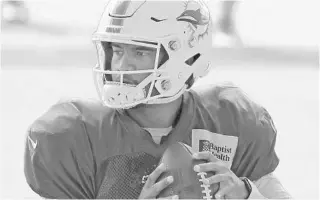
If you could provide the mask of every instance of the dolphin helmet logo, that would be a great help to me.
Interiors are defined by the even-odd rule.
[[[177,21],[183,21],[188,23],[189,31],[190,31],[189,46],[192,47],[198,42],[200,38],[204,36],[208,31],[210,20],[210,16],[209,11],[204,8],[208,8],[204,5],[200,5],[202,4],[198,1],[196,0],[190,0],[186,2],[185,3],[185,9],[183,13],[177,17]]]

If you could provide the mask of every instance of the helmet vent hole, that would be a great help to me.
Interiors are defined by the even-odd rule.
[[[197,54],[193,56],[184,62],[188,65],[191,66],[192,66],[200,56],[199,52],[198,54]]]
[[[158,22],[162,22],[166,20],[168,19],[158,19],[154,17],[149,18],[153,21]]]
[[[163,55],[162,59],[160,61],[159,59],[158,68],[163,65],[167,60],[168,62],[169,56],[169,55],[163,46],[164,45],[162,45],[161,44],[160,51]]]

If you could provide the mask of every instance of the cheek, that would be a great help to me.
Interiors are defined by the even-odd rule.
[[[132,75],[137,82],[137,83],[141,83],[144,79],[150,75],[150,73],[144,73],[140,74]]]
[[[137,69],[140,70],[150,70],[154,69],[154,66],[155,58],[148,58],[138,63],[140,64],[137,65]],[[139,84],[142,81],[152,73],[140,73],[142,74],[138,74],[134,75],[136,80],[138,80]]]
[[[110,65],[111,63],[111,70],[114,71],[117,69],[117,62],[113,59],[112,58]]]
[[[137,63],[136,65],[138,70],[149,70],[154,68],[154,60],[148,59],[144,59],[138,62]]]
[[[136,60],[137,64],[136,62],[138,70],[147,70],[154,69],[155,61],[156,57],[156,53],[154,52],[152,53],[151,53],[143,58],[139,59]],[[161,54],[160,57],[161,59]]]

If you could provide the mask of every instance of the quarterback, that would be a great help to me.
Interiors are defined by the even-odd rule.
[[[239,88],[232,84],[211,85],[199,88],[192,87],[199,78],[205,76],[211,69],[210,56],[212,41],[213,22],[206,4],[200,0],[168,1],[128,1],[111,0],[107,5],[97,29],[93,35],[93,40],[97,50],[98,63],[93,69],[93,77],[100,100],[71,99],[59,102],[32,123],[27,131],[24,168],[26,180],[32,190],[44,198],[67,199],[65,198],[90,199],[100,198],[109,199],[121,199],[156,198],[160,192],[174,181],[172,176],[157,182],[158,177],[167,169],[159,161],[163,153],[170,144],[181,142],[190,146],[198,153],[194,155],[194,159],[206,159],[208,163],[196,165],[193,171],[200,172],[214,171],[216,175],[206,178],[205,184],[220,183],[219,191],[215,194],[215,198],[234,198],[238,199],[257,198],[292,198],[273,174],[279,163],[275,150],[277,132],[271,118],[266,109],[249,99]],[[179,198],[178,193],[167,198]]]

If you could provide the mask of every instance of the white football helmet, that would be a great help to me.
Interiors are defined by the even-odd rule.
[[[106,106],[114,108],[130,108],[140,104],[159,104],[171,102],[176,99],[188,89],[190,88],[196,79],[205,75],[209,72],[210,66],[210,51],[212,47],[212,21],[208,7],[202,0],[192,0],[162,1],[146,0],[142,1],[132,0],[110,0],[103,14],[96,31],[93,35],[93,40],[96,46],[98,54],[98,63],[93,70],[94,78],[97,90],[100,98]],[[111,71],[111,61],[113,52],[110,44],[113,42],[143,46],[156,49],[156,59],[152,70],[124,71]],[[148,73],[149,75],[141,82],[137,85],[128,84],[123,81],[123,76],[127,74],[137,74],[139,73]],[[120,76],[120,81],[112,80],[111,75],[116,74]],[[162,60],[158,59],[161,50],[166,54]]]

